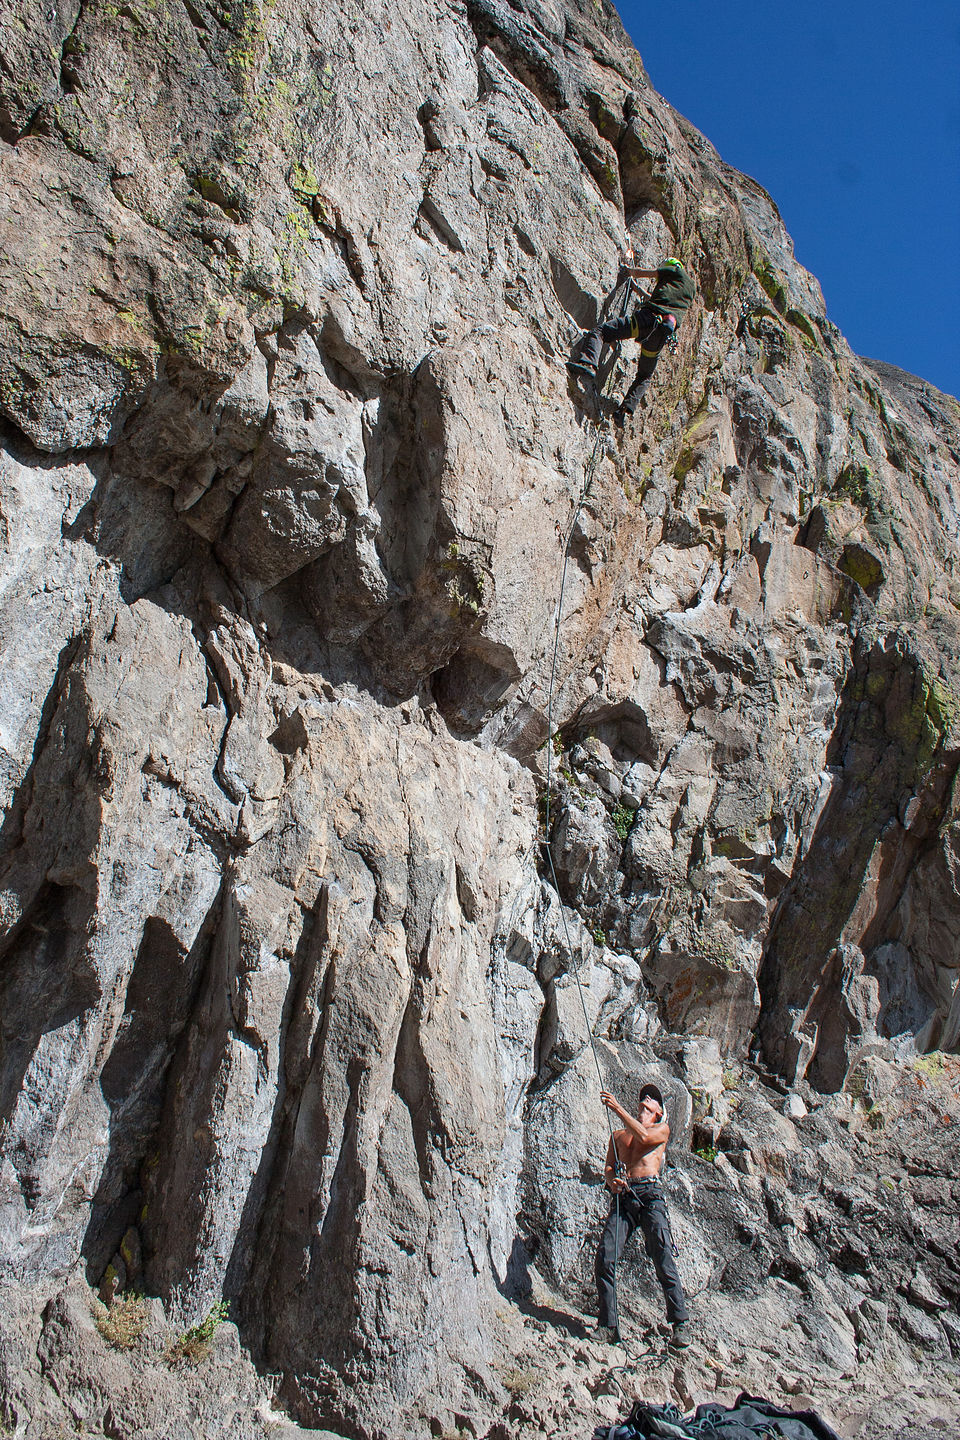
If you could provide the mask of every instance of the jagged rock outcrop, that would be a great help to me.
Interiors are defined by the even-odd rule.
[[[849,1369],[868,1365],[873,1396],[898,1388],[867,1342],[887,1326],[917,1354],[910,1394],[941,1394],[960,1347],[952,1315],[960,1288],[948,1218],[902,1174],[922,1162],[934,1196],[951,1164],[920,1137],[889,1153],[878,1115],[851,1134],[850,1085],[865,1073],[908,1114],[917,1056],[958,1046],[958,408],[924,382],[850,352],[793,252],[774,203],[659,98],[607,3],[323,4],[307,0],[161,0],[155,7],[77,0],[65,8],[0,6],[0,458],[2,686],[0,1233],[6,1280],[41,1305],[81,1268],[92,1285],[146,1290],[191,1324],[225,1296],[246,1344],[299,1420],[360,1437],[461,1427],[501,1435],[528,1286],[583,1298],[605,1133],[588,1030],[614,1089],[656,1072],[673,1099],[675,1197],[690,1286],[727,1283],[742,1309],[741,1372],[763,1378],[754,1338],[780,1314],[834,1347],[816,1360],[838,1414]],[[643,263],[676,250],[697,277],[700,295],[639,416],[619,435],[567,380],[565,355],[611,300],[627,234]],[[557,657],[551,846],[561,894],[543,875],[539,813],[564,537],[578,500]],[[748,1061],[812,1113],[778,1118],[771,1150]],[[855,1246],[866,1204],[898,1238],[896,1276]],[[960,1117],[950,1065],[937,1081],[944,1137]],[[734,1325],[729,1301],[705,1298],[703,1323]],[[796,1380],[810,1348],[797,1336],[780,1344]],[[938,1270],[909,1291],[911,1245]],[[736,1157],[706,1170],[688,1146]],[[591,1404],[578,1390],[565,1415],[580,1425]]]

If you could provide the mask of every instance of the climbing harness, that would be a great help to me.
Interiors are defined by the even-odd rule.
[[[676,317],[665,312],[661,312],[649,307],[655,319],[645,334],[641,336],[637,326],[636,333],[631,332],[631,338],[639,343],[643,354],[649,357],[659,355],[662,348],[675,346],[677,340],[678,328]],[[644,348],[646,342],[661,328],[667,331],[667,337],[662,346],[652,350]],[[632,326],[636,323],[634,319]]]

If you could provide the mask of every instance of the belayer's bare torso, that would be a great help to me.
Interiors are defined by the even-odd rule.
[[[630,1116],[608,1092],[603,1092],[601,1098],[604,1104],[625,1122],[625,1127],[614,1132],[609,1143],[604,1172],[607,1187],[614,1192],[622,1189],[632,1180],[656,1178],[660,1173],[669,1136],[669,1126],[662,1120],[660,1108],[653,1100],[641,1100],[636,1119]]]

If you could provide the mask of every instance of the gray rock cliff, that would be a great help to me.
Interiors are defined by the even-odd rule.
[[[162,1325],[194,1327],[224,1299],[252,1360],[295,1420],[347,1436],[583,1434],[612,1406],[608,1358],[585,1336],[606,1132],[595,1070],[628,1101],[641,1074],[660,1077],[673,1117],[669,1193],[701,1339],[681,1366],[647,1375],[648,1395],[686,1402],[730,1389],[815,1397],[852,1435],[955,1417],[960,1339],[956,1244],[960,927],[960,407],[920,379],[852,354],[793,252],[774,202],[658,97],[608,0],[367,0],[68,0],[49,6],[0,0],[0,1030],[0,1224],[3,1405],[17,1434],[70,1418],[98,1435],[171,1435],[156,1408]],[[564,362],[581,330],[624,301],[617,264],[628,237],[642,265],[677,252],[698,280],[698,297],[638,414],[620,433],[569,379]],[[246,1366],[241,1400],[224,1398],[232,1330],[210,1386],[164,1379],[181,1434],[270,1434],[263,1383]],[[87,1317],[82,1283],[158,1299],[145,1351],[93,1383],[107,1346]],[[659,1318],[650,1278],[637,1257],[624,1270],[629,1323]],[[547,755],[553,781],[549,841],[560,893],[542,863]],[[615,396],[629,383],[630,345],[608,379]]]

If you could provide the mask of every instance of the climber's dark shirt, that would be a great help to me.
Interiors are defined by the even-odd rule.
[[[648,303],[659,312],[672,315],[679,321],[686,312],[695,297],[695,283],[691,277],[684,269],[671,266],[661,266],[657,272],[657,281]]]

